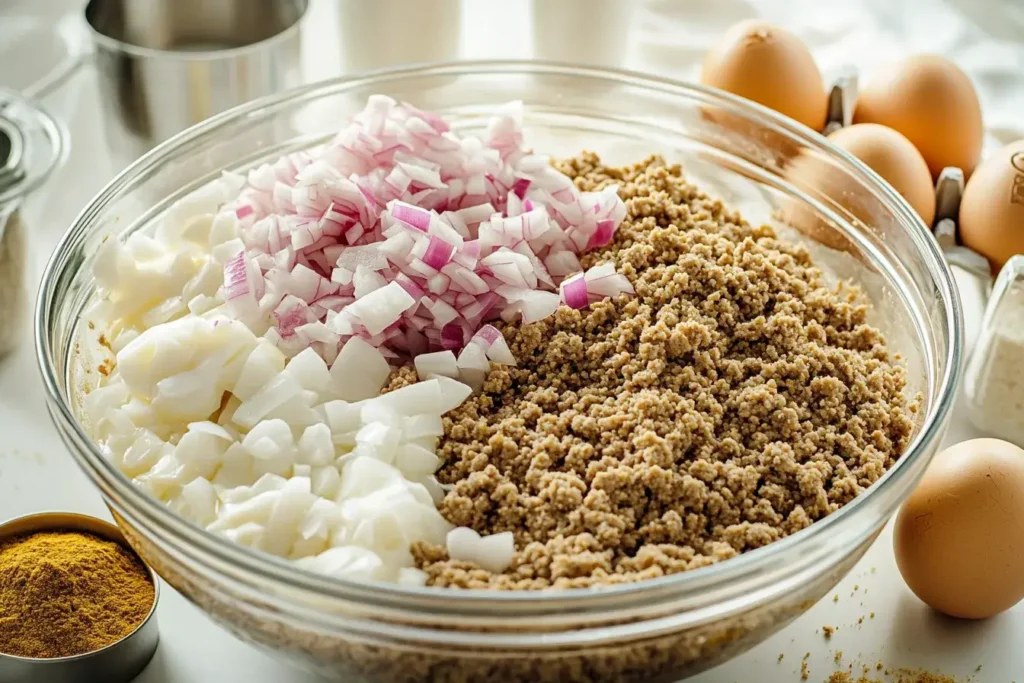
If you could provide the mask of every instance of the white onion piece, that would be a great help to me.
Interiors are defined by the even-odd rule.
[[[414,587],[420,587],[425,586],[428,578],[427,574],[421,570],[414,568],[403,568],[399,570],[397,581],[398,585]]]
[[[280,372],[249,399],[243,402],[234,413],[233,422],[247,429],[251,429],[273,410],[302,397],[302,388],[295,376],[285,372]]]
[[[223,440],[229,443],[235,440],[235,436],[221,425],[208,421],[190,423],[188,426],[189,431],[205,433]]]
[[[174,449],[174,454],[178,461],[186,467],[190,476],[211,478],[221,463],[221,459],[230,444],[230,437],[227,441],[222,438],[200,429],[189,429],[179,440]]]
[[[467,385],[459,381],[443,376],[439,376],[430,381],[437,383],[441,391],[441,397],[440,401],[436,406],[434,410],[442,415],[459,406],[467,398],[472,394],[472,389]]]
[[[385,328],[398,321],[402,314],[417,302],[396,282],[392,282],[369,293],[348,306],[346,312],[358,319],[371,335],[379,335]]]
[[[458,527],[449,532],[446,539],[446,544],[449,555],[452,559],[473,563],[488,571],[495,573],[503,572],[511,563],[515,552],[513,535],[509,532],[504,532],[481,537],[476,531],[467,527]]]
[[[340,483],[340,474],[335,466],[331,465],[314,467],[311,474],[311,484],[313,493],[323,498],[333,500],[337,493]]]
[[[271,379],[284,369],[286,358],[275,346],[264,341],[260,341],[254,350],[250,353],[241,370],[239,378],[231,389],[232,394],[238,398],[244,400],[250,398]]]
[[[380,396],[372,402],[375,408],[380,407],[388,409],[397,419],[399,415],[408,414],[427,414],[440,408],[448,397],[440,384],[442,377],[410,384]],[[365,407],[363,414],[365,421],[367,416]]]
[[[390,367],[379,351],[358,337],[353,337],[344,345],[330,371],[333,383],[334,394],[347,401],[357,401],[378,395],[383,387],[390,373]]]
[[[433,473],[440,464],[440,458],[430,449],[425,448],[414,443],[406,443],[399,448],[395,462],[396,466],[410,479],[429,475]]]
[[[472,388],[473,392],[478,392],[482,389],[487,374],[490,370],[490,362],[487,357],[485,349],[479,344],[469,344],[461,351],[457,361],[459,372],[459,379]]]
[[[252,456],[258,460],[266,460],[274,458],[280,455],[289,453],[294,446],[294,442],[290,426],[282,420],[276,419],[262,421],[253,427],[246,435],[242,441],[242,445],[247,449]]]
[[[283,556],[287,555],[297,537],[298,527],[316,499],[311,492],[310,480],[306,477],[295,476],[291,478],[281,490],[279,496],[270,512],[265,525],[263,548],[266,552]]]
[[[311,348],[306,348],[288,362],[285,371],[295,376],[303,388],[319,393],[327,392],[331,384],[331,376],[328,368],[322,357]]]
[[[216,519],[218,500],[216,490],[207,479],[198,476],[182,488],[177,497],[170,502],[170,507],[186,519],[203,526],[210,524]]]
[[[443,422],[441,416],[434,414],[424,414],[408,416],[403,419],[403,432],[406,438],[412,440],[419,439],[425,437],[441,437],[444,433]]]
[[[455,379],[459,378],[459,370],[455,354],[451,350],[439,351],[439,352],[420,354],[413,359],[420,380],[427,380],[437,374]]]
[[[129,399],[129,389],[123,381],[119,380],[105,386],[96,388],[87,395],[84,400],[84,408],[89,419],[95,426],[107,415],[109,411],[126,403]]]
[[[318,423],[306,427],[298,442],[298,456],[299,462],[312,466],[322,466],[330,464],[335,456],[335,451],[331,436],[331,429],[327,424]]]
[[[299,567],[330,576],[349,579],[376,579],[381,578],[383,563],[379,556],[371,550],[357,546],[342,546],[329,549],[318,555],[300,559],[296,563]]]

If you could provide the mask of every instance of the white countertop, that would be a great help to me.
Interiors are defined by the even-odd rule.
[[[984,623],[960,622],[935,616],[909,593],[896,571],[888,528],[862,561],[836,589],[837,601],[827,598],[787,628],[747,654],[692,680],[701,683],[800,681],[801,662],[806,652],[811,681],[823,681],[837,668],[836,653],[842,650],[842,667],[882,662],[888,667],[918,667],[984,682],[1024,681],[1024,605]],[[826,68],[847,62],[870,68],[881,59],[912,50],[931,49],[955,55],[979,82],[994,140],[1007,141],[1021,135],[1019,113],[1024,105],[1024,48],[1013,45],[1024,26],[1023,5],[1010,1],[932,0],[902,3],[871,0],[854,12],[827,2],[828,12],[813,11],[809,1],[761,0],[759,11],[794,28],[810,42]],[[653,0],[635,5],[628,41],[617,41],[614,33],[627,17],[617,0],[593,0],[598,9],[570,27],[569,0],[545,0],[552,15],[534,33],[525,2],[503,2],[501,12],[484,0],[462,0],[462,31],[440,36],[429,52],[388,56],[394,59],[433,57],[579,57],[688,77],[704,48],[732,21],[752,13],[750,1]],[[0,519],[53,508],[109,516],[97,492],[72,462],[46,414],[29,327],[23,329],[21,346],[0,365]],[[162,636],[160,649],[138,683],[187,683],[216,680],[255,683],[295,683],[318,680],[288,668],[227,634],[166,585],[158,612]],[[28,275],[35,284],[55,241],[87,201],[116,171],[103,146],[92,76],[87,69],[44,102],[69,125],[74,145],[67,164],[25,214],[31,237]],[[306,71],[310,79],[328,76],[372,54],[355,45],[347,52],[327,53],[330,38],[320,35],[306,41]],[[314,0],[310,24],[324,32],[343,24],[346,1]],[[551,24],[593,38],[587,45],[531,45],[529,35],[543,37]],[[975,436],[956,409],[946,444]],[[7,0],[3,13],[46,11],[28,1]],[[966,302],[969,332],[977,326],[982,302],[975,296]],[[829,642],[820,631],[824,625],[839,627]],[[13,61],[0,58],[0,83],[5,83],[4,72]],[[50,0],[40,5],[66,10],[69,3]],[[676,15],[657,17],[670,6]]]

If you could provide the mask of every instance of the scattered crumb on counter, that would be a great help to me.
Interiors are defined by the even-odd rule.
[[[835,626],[823,626],[822,629],[825,639],[830,639],[834,633],[839,628]]]
[[[829,676],[826,683],[854,683],[854,682],[849,673],[845,672],[836,672]]]
[[[924,671],[901,668],[897,669],[885,669],[880,661],[875,666],[876,671],[883,671],[884,678],[872,678],[868,676],[869,668],[864,665],[861,676],[854,678],[853,674],[847,671],[833,672],[824,683],[970,683],[970,678],[965,681],[944,675]]]

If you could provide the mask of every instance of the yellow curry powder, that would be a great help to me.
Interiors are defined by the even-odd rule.
[[[52,531],[20,536],[0,543],[0,653],[24,657],[49,658],[78,655],[100,649],[128,635],[143,622],[155,601],[155,589],[147,569],[136,556],[120,544],[86,533],[71,531]]]

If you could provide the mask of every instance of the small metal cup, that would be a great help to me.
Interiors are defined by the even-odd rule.
[[[127,683],[138,675],[152,658],[160,641],[155,613],[159,598],[159,583],[153,570],[148,568],[155,590],[153,606],[143,622],[131,633],[120,640],[96,651],[74,656],[48,659],[19,657],[0,653],[0,683]],[[87,532],[130,548],[117,526],[96,518],[79,514],[55,512],[24,516],[0,525],[0,542],[15,536],[43,531],[66,530]]]
[[[307,10],[309,0],[90,0],[84,14],[93,35],[100,94],[105,110],[107,142],[118,161],[130,162],[165,139],[213,115],[250,100],[287,89],[301,82],[301,38],[299,22]]]

